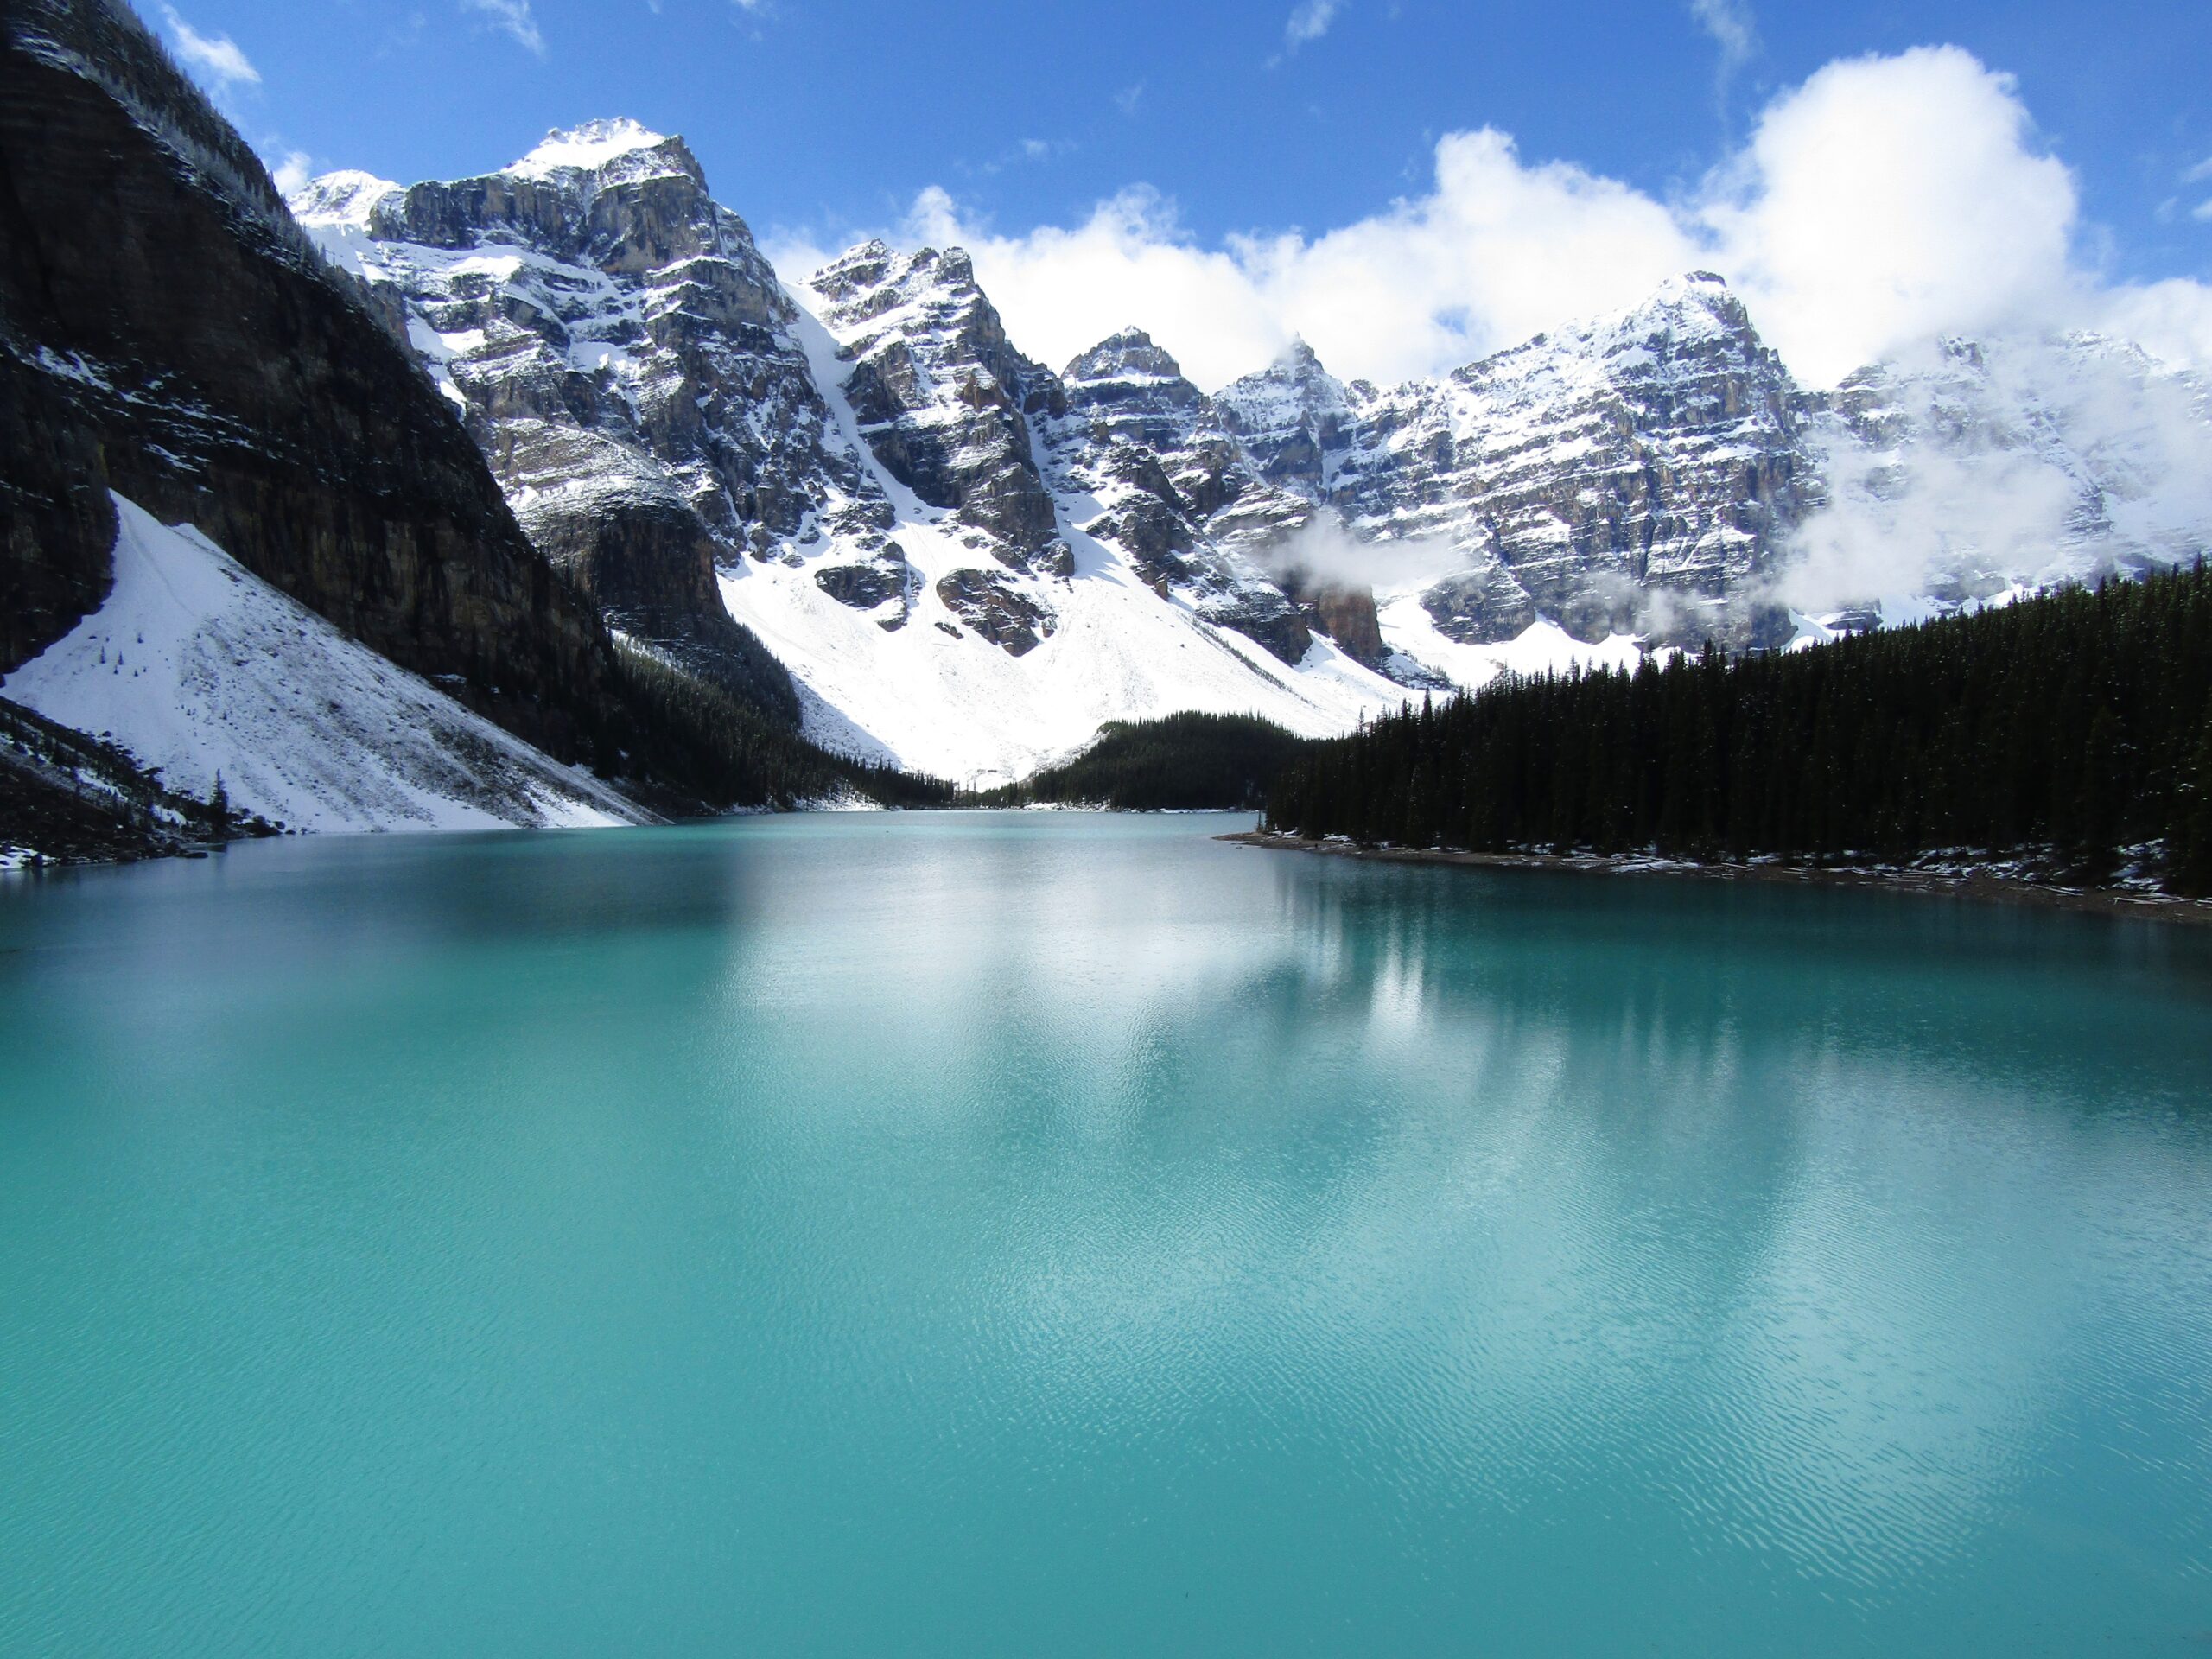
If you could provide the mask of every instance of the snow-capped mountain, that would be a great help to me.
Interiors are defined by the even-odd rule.
[[[1108,463],[1112,441],[1090,437],[1089,396],[1014,350],[963,255],[925,251],[903,257],[871,243],[831,263],[810,287],[819,313],[799,324],[821,386],[884,514],[878,527],[833,513],[768,558],[740,560],[723,576],[727,602],[791,668],[810,699],[809,729],[828,742],[887,751],[909,765],[980,784],[1010,780],[1085,745],[1106,720],[1187,709],[1262,713],[1300,733],[1335,733],[1402,692],[1325,640],[1304,634],[1287,658],[1233,594],[1234,575],[1218,557],[1160,565],[1114,512],[1128,490]],[[1281,613],[1287,602],[1271,588],[1260,597]]]
[[[0,149],[9,159],[9,227],[0,249],[0,667],[9,698],[115,739],[185,793],[209,788],[218,769],[243,807],[292,823],[360,827],[637,817],[622,796],[549,757],[616,764],[643,746],[613,644],[595,608],[556,577],[518,525],[479,451],[375,305],[305,237],[249,146],[191,85],[129,7],[111,0],[28,0],[0,10]]]
[[[0,9],[0,143],[10,188],[0,256],[0,706],[14,857],[126,856],[226,833],[235,817],[206,796],[219,776],[233,810],[306,830],[608,822],[798,800],[937,798],[933,785],[826,754],[803,741],[791,677],[723,605],[710,530],[766,550],[821,500],[820,476],[865,485],[842,429],[826,461],[806,445],[831,419],[791,327],[798,315],[740,226],[722,222],[681,147],[616,127],[579,135],[477,185],[408,191],[358,173],[321,181],[310,239],[254,154],[123,0],[28,0]],[[385,249],[370,227],[383,214],[402,226],[419,301],[334,267],[330,251]],[[504,356],[476,392],[491,411],[470,431],[462,378]],[[531,237],[567,250],[565,264],[524,245]]]
[[[2049,339],[1944,340],[1917,354],[1859,371],[1810,406],[1807,435],[1826,483],[1826,500],[1796,537],[1790,586],[1804,608],[1842,611],[1840,621],[1894,620],[2063,581],[2085,582],[2187,560],[2212,546],[2212,397],[2195,377],[2165,369],[2135,346],[2102,336],[2078,334]]]
[[[1700,272],[1668,285],[1636,308],[1531,340],[1433,382],[1414,382],[1384,391],[1334,383],[1301,342],[1281,365],[1229,388],[1220,397],[1256,461],[1286,486],[1341,512],[1357,534],[1369,539],[1438,538],[1456,552],[1458,568],[1424,592],[1421,603],[1446,638],[1468,643],[1508,640],[1545,618],[1586,639],[1637,632],[1660,642],[1691,644],[1707,637],[1766,644],[1780,620],[1751,592],[1805,510],[1813,469],[1790,378],[1721,279]]]
[[[761,549],[798,528],[823,487],[854,485],[821,442],[827,415],[790,332],[795,311],[742,224],[707,198],[698,165],[684,145],[626,123],[605,123],[556,137],[498,175],[405,188],[355,173],[319,179],[292,202],[296,213],[347,268],[403,305],[407,334],[440,386],[467,420],[518,518],[538,548],[597,599],[610,623],[759,702],[798,712],[786,677],[721,607],[714,575],[716,556]]]
[[[454,396],[524,522],[555,561],[579,569],[614,623],[697,664],[697,641],[721,620],[766,647],[797,679],[809,733],[841,747],[976,782],[1005,781],[1082,746],[1104,720],[1189,708],[1261,712],[1309,734],[1342,730],[1403,690],[1311,633],[1291,600],[1245,561],[1196,543],[1192,524],[1212,507],[1129,467],[1139,453],[1095,418],[1112,397],[1103,361],[1078,391],[1014,349],[963,254],[859,247],[826,268],[798,302],[774,283],[743,224],[706,196],[688,149],[626,123],[563,132],[499,175],[399,191],[345,176],[316,181],[294,209],[334,257],[400,304],[411,338]],[[665,600],[654,612],[618,601],[643,587]],[[1193,442],[1173,457],[1180,471],[1200,466]]]
[[[1315,502],[1264,477],[1219,409],[1141,333],[1116,334],[1056,374],[1018,351],[963,252],[861,245],[791,293],[778,287],[741,219],[713,200],[686,146],[625,121],[563,131],[498,174],[404,189],[353,173],[319,179],[291,200],[295,213],[331,256],[384,297],[467,423],[541,550],[583,580],[614,626],[710,672],[735,655],[738,683],[772,707],[775,674],[756,645],[793,677],[809,734],[833,746],[979,783],[1005,781],[1083,746],[1103,721],[1196,709],[1261,713],[1302,733],[1335,733],[1441,677],[1386,641],[1365,584],[1305,569],[1294,541]],[[1599,653],[1548,627],[1521,648],[1552,666]],[[1507,659],[1502,651],[1454,664],[1478,679]]]
[[[1418,687],[1479,684],[1495,673],[1632,660],[1657,645],[1778,645],[1815,626],[1874,616],[1896,584],[1866,554],[1869,529],[1919,512],[1930,474],[2011,490],[2022,467],[2069,481],[2065,560],[2031,562],[2028,539],[1941,534],[1904,588],[1925,605],[2183,555],[2206,543],[2212,509],[2171,481],[2211,432],[2200,390],[2114,348],[2022,346],[1870,369],[1827,395],[1799,388],[1722,277],[1692,272],[1629,309],[1540,337],[1442,378],[1389,388],[1337,381],[1301,341],[1273,366],[1209,397],[1141,330],[1122,330],[1055,372],[1021,353],[962,251],[861,244],[786,289],[681,140],[609,121],[560,133],[498,174],[409,188],[334,174],[292,199],[299,221],[389,306],[466,420],[539,547],[596,594],[610,622],[774,709],[788,672],[810,735],[978,784],[1014,777],[1083,745],[1101,721],[1195,708],[1258,711],[1302,732],[1336,731]],[[2157,409],[2128,430],[2098,406],[2117,397]]]

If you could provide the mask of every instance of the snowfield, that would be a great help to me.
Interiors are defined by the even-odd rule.
[[[1354,727],[1361,713],[1396,707],[1407,691],[1346,657],[1322,637],[1294,670],[1239,634],[1213,626],[1145,588],[1109,546],[1071,531],[1078,573],[1052,593],[1056,631],[1020,658],[963,630],[933,590],[938,577],[977,563],[955,536],[924,521],[901,520],[895,532],[921,582],[910,620],[895,632],[824,594],[812,578],[815,569],[849,559],[828,543],[820,559],[747,564],[722,575],[722,591],[730,612],[760,637],[802,686],[808,736],[829,747],[884,759],[978,788],[1014,781],[1086,747],[1103,722],[1191,710],[1261,715],[1304,735],[1337,735]]]
[[[1019,658],[963,628],[935,590],[939,578],[980,563],[957,520],[920,500],[887,471],[864,442],[842,386],[851,366],[839,359],[837,340],[810,315],[802,315],[796,329],[845,447],[894,508],[894,536],[917,579],[910,618],[896,631],[823,592],[814,573],[867,555],[834,534],[785,547],[776,559],[740,561],[722,570],[721,587],[728,611],[758,634],[801,686],[807,735],[828,747],[897,763],[978,789],[1014,781],[1086,748],[1103,722],[1192,711],[1262,715],[1304,736],[1338,735],[1354,728],[1361,715],[1398,706],[1408,693],[1317,636],[1306,658],[1292,669],[1236,631],[1214,626],[1147,585],[1116,548],[1074,527],[1090,504],[1056,496],[1060,531],[1074,554],[1075,575],[1039,589],[1054,613],[1053,632]]]
[[[110,597],[69,634],[0,683],[0,693],[56,721],[125,747],[174,791],[208,799],[219,776],[232,808],[293,830],[321,832],[477,830],[514,826],[597,826],[650,822],[651,815],[588,773],[556,762],[383,658],[256,576],[191,527],[167,527],[124,498],[114,496],[119,524]]]

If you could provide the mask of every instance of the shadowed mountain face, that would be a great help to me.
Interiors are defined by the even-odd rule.
[[[399,664],[435,678],[464,702],[552,753],[582,759],[609,747],[611,648],[595,611],[549,568],[522,533],[467,433],[404,346],[351,283],[328,269],[296,226],[250,149],[183,79],[129,10],[104,0],[21,0],[0,15],[0,439],[10,459],[8,488],[0,493],[0,667],[14,667],[59,637],[106,594],[115,528],[111,489],[170,522],[192,522],[254,573]]]

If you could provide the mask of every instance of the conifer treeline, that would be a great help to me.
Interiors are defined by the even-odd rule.
[[[2050,850],[2081,880],[2108,880],[2123,846],[2164,841],[2171,886],[2212,893],[2212,571],[2194,568],[2046,595],[2000,609],[1865,634],[1794,653],[1673,658],[1667,666],[1511,680],[1438,706],[1408,707],[1348,738],[1315,746],[1282,776],[1268,798],[1267,825],[1289,834],[1483,851],[1655,850],[1672,856],[1897,861],[1953,849],[1993,855]]]
[[[1008,806],[1036,802],[1104,806],[1116,810],[1246,810],[1262,805],[1270,784],[1306,746],[1287,730],[1256,715],[1183,712],[1153,720],[1109,721],[1102,727],[1093,745],[1077,757],[1017,784],[972,798],[978,806]]]

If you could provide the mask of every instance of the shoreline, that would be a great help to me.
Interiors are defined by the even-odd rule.
[[[1869,889],[2034,906],[2124,918],[2212,926],[2212,902],[2154,893],[2060,887],[1982,871],[1885,870],[1766,863],[1705,862],[1662,859],[1653,855],[1496,854],[1389,847],[1361,848],[1342,841],[1318,841],[1255,830],[1215,837],[1217,841],[1281,851],[1294,851],[1368,861],[1619,876],[1669,877]]]

